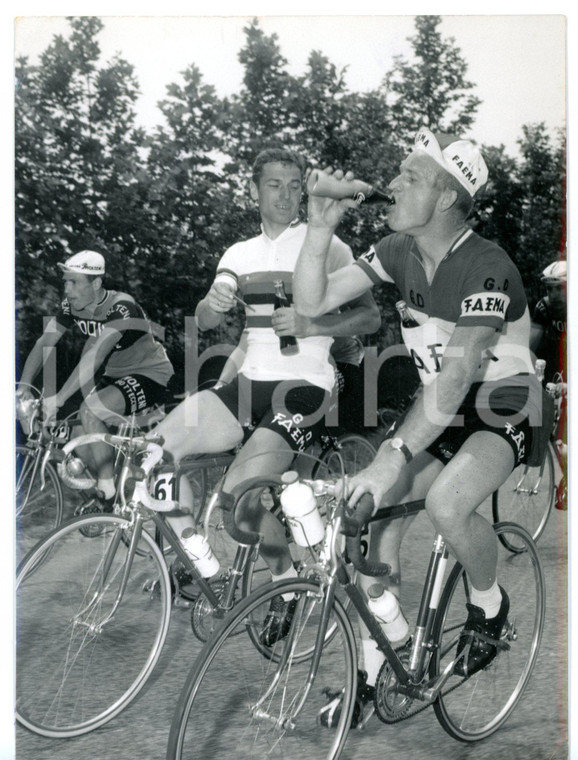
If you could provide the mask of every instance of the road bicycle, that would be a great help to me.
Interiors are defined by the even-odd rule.
[[[71,423],[68,419],[49,427],[42,426],[39,417],[41,400],[37,399],[30,399],[25,401],[18,401],[19,417],[24,421],[23,430],[27,441],[16,445],[15,452],[16,562],[20,561],[34,544],[44,535],[62,522],[64,501],[62,487],[53,461],[55,453],[69,440]]]
[[[390,567],[364,559],[359,539],[373,509],[372,499],[362,499],[354,513],[335,497],[333,483],[309,482],[318,500],[324,500],[329,516],[317,563],[308,566],[301,577],[260,587],[234,607],[198,655],[181,692],[171,726],[167,751],[167,760],[235,758],[338,758],[344,749],[355,701],[357,670],[356,643],[351,619],[360,616],[385,658],[376,683],[373,710],[385,724],[405,720],[432,706],[441,725],[454,738],[468,743],[487,738],[507,720],[527,687],[538,653],[543,629],[545,604],[544,577],[534,541],[526,530],[513,522],[494,525],[495,533],[526,549],[514,554],[499,543],[498,579],[510,596],[511,608],[501,638],[492,642],[498,648],[494,661],[467,679],[453,674],[457,661],[467,655],[467,648],[458,656],[456,644],[467,617],[466,603],[470,600],[470,583],[462,567],[456,561],[444,582],[448,553],[443,537],[435,536],[416,621],[411,637],[401,646],[392,644],[369,609],[364,595],[353,582],[349,562],[364,575],[387,575]],[[271,600],[281,593],[293,598],[296,606],[286,637],[267,647],[261,643]],[[334,730],[319,726],[319,711],[328,703],[327,693],[342,695],[341,712]],[[423,500],[382,508],[370,521],[410,516],[424,509]],[[349,612],[337,592],[338,587],[351,603]]]
[[[173,592],[167,561],[161,546],[169,547],[200,590],[195,609],[197,631],[209,633],[239,596],[250,592],[260,580],[256,567],[260,561],[257,545],[238,545],[233,567],[215,580],[204,579],[164,516],[180,506],[174,500],[154,498],[149,490],[154,480],[151,476],[163,455],[161,438],[96,434],[77,438],[64,445],[63,456],[72,456],[75,447],[103,441],[121,451],[122,466],[118,484],[119,499],[112,514],[86,514],[59,526],[34,547],[17,570],[16,599],[18,642],[17,654],[16,715],[20,723],[35,732],[48,737],[71,737],[92,731],[115,717],[133,700],[145,684],[160,656],[168,631]],[[260,481],[259,491],[279,485],[276,479]],[[219,499],[215,499],[203,520],[209,525]],[[321,464],[325,472],[339,452],[334,451]]]
[[[42,537],[62,523],[66,496],[72,510],[98,511],[99,498],[94,498],[96,488],[88,492],[74,491],[64,488],[57,467],[62,458],[61,449],[70,439],[73,430],[78,424],[78,411],[73,412],[50,426],[43,425],[41,420],[43,392],[30,385],[34,398],[17,399],[17,414],[26,442],[15,445],[16,565],[18,565],[28,552]],[[142,430],[139,424],[142,415],[121,416],[113,426],[121,435]],[[147,419],[154,424],[164,413],[159,409],[147,410]],[[120,471],[118,456],[114,466]]]

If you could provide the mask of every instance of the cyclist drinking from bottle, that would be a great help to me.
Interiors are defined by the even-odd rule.
[[[417,326],[402,329],[404,340],[420,374],[421,384],[410,407],[394,425],[372,464],[348,481],[349,502],[354,505],[364,492],[372,494],[376,505],[425,498],[429,516],[467,572],[473,588],[467,618],[458,649],[462,656],[455,664],[456,673],[469,676],[490,663],[498,651],[492,642],[499,637],[509,610],[509,597],[496,578],[497,544],[491,524],[476,512],[478,506],[506,480],[513,468],[528,458],[536,425],[541,423],[541,389],[535,377],[529,349],[530,317],[521,276],[507,254],[495,244],[480,237],[467,225],[475,197],[487,180],[487,168],[478,148],[471,141],[420,129],[413,148],[388,188],[396,202],[387,211],[391,234],[374,245],[351,266],[328,274],[325,264],[329,239],[348,209],[356,208],[354,201],[309,197],[309,226],[294,275],[295,308],[311,316],[330,310],[383,282],[395,282]],[[370,555],[391,564],[390,589],[399,595],[399,547],[410,520],[404,519],[372,529]],[[359,681],[359,702],[369,700],[383,657],[365,631],[361,631],[365,673]],[[334,173],[346,184],[352,174]],[[360,583],[367,588],[372,579],[363,578]]]

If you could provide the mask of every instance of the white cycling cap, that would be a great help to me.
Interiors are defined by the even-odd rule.
[[[65,272],[71,272],[92,275],[103,275],[105,272],[105,259],[101,254],[94,251],[84,250],[67,259],[64,263],[58,263],[59,268]]]
[[[441,167],[454,176],[472,197],[488,181],[488,169],[479,149],[473,142],[446,134],[435,134],[425,127],[421,127],[416,135],[413,150],[424,152],[436,161]]]
[[[542,272],[541,279],[546,282],[567,282],[567,263],[564,259],[559,261],[556,261],[547,266]]]

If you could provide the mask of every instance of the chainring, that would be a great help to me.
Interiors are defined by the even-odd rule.
[[[385,723],[395,723],[408,717],[414,703],[414,699],[402,694],[397,691],[398,679],[388,660],[385,660],[378,674],[375,687],[374,700],[375,711],[379,719]],[[406,650],[397,653],[401,661],[406,668],[409,662],[410,652]]]
[[[214,618],[214,607],[204,593],[200,593],[194,602],[191,611],[191,625],[194,635],[202,642],[206,642],[213,632],[222,618]],[[221,600],[223,599],[227,583],[226,579],[217,579],[211,583],[212,588],[216,596]]]

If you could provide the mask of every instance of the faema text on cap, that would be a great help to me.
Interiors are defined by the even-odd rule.
[[[567,262],[564,260],[560,260],[552,263],[544,269],[541,275],[541,279],[545,282],[567,282]]]
[[[64,263],[57,263],[62,271],[78,273],[89,275],[103,275],[105,272],[105,261],[102,255],[94,251],[84,250],[67,259]]]
[[[472,197],[488,180],[488,170],[480,151],[471,141],[444,134],[435,135],[427,127],[422,127],[416,134],[413,151],[422,151],[434,159],[439,165],[456,178]]]

